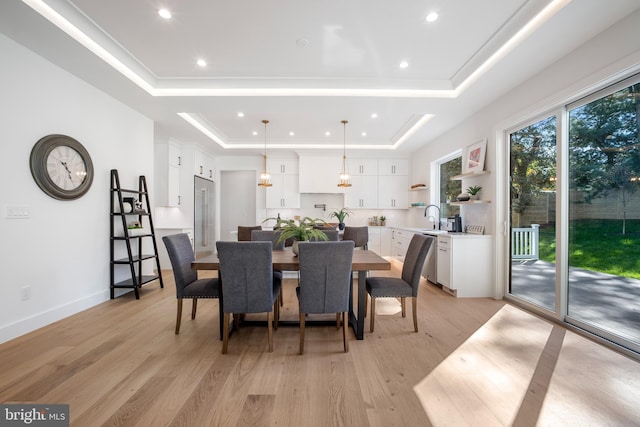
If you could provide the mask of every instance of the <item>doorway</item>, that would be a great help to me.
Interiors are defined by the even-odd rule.
[[[229,241],[237,240],[237,227],[240,225],[256,225],[256,208],[257,180],[255,171],[221,171],[220,175],[221,179],[220,192],[220,240]]]

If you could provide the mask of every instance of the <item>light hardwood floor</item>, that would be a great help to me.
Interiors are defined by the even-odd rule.
[[[154,284],[146,285],[138,302],[131,295],[117,298],[16,339],[0,345],[0,403],[69,403],[72,426],[276,426],[489,426],[640,425],[640,366],[637,362],[510,305],[490,299],[455,299],[430,284],[423,283],[418,302],[419,333],[413,333],[410,303],[404,320],[399,313],[376,316],[376,333],[369,333],[368,322],[364,341],[355,340],[351,331],[350,353],[342,353],[341,332],[332,327],[307,327],[305,355],[298,355],[298,327],[280,327],[274,334],[274,353],[268,353],[265,327],[245,327],[231,336],[228,355],[222,355],[218,331],[218,300],[200,300],[197,319],[191,321],[186,303],[180,335],[174,335],[176,306],[171,271],[167,271],[164,291]],[[285,284],[285,306],[281,318],[298,318],[293,279]],[[395,313],[396,303],[379,304],[380,312]],[[396,264],[390,274],[398,274]]]

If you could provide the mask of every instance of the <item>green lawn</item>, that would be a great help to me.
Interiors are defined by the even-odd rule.
[[[640,220],[627,220],[625,236],[621,234],[622,220],[576,220],[571,222],[569,233],[569,262],[570,266],[632,278],[640,279]],[[551,262],[555,262],[555,225],[540,226],[540,259]]]

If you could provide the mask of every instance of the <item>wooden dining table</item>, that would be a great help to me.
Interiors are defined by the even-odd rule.
[[[352,271],[358,271],[357,290],[357,314],[354,310],[353,297],[354,293],[352,288],[350,293],[349,304],[349,323],[354,330],[357,339],[362,340],[364,337],[364,325],[366,294],[366,279],[368,271],[377,270],[390,270],[391,263],[373,251],[356,249],[353,253],[352,264]],[[274,270],[287,271],[299,271],[300,268],[299,259],[292,251],[290,247],[280,250],[276,250],[272,251],[272,262]],[[219,270],[220,264],[217,254],[213,254],[196,260],[192,262],[191,267],[195,270]]]

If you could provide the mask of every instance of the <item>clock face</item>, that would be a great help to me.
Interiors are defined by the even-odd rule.
[[[87,175],[86,165],[81,155],[74,148],[64,145],[60,145],[51,150],[47,158],[47,172],[53,183],[63,190],[74,190],[81,186]]]
[[[92,183],[93,177],[93,165],[88,152],[76,139],[63,135],[49,135],[37,141],[32,150],[30,160],[31,172],[37,185],[48,195],[59,200],[72,200],[80,197],[88,191]]]

